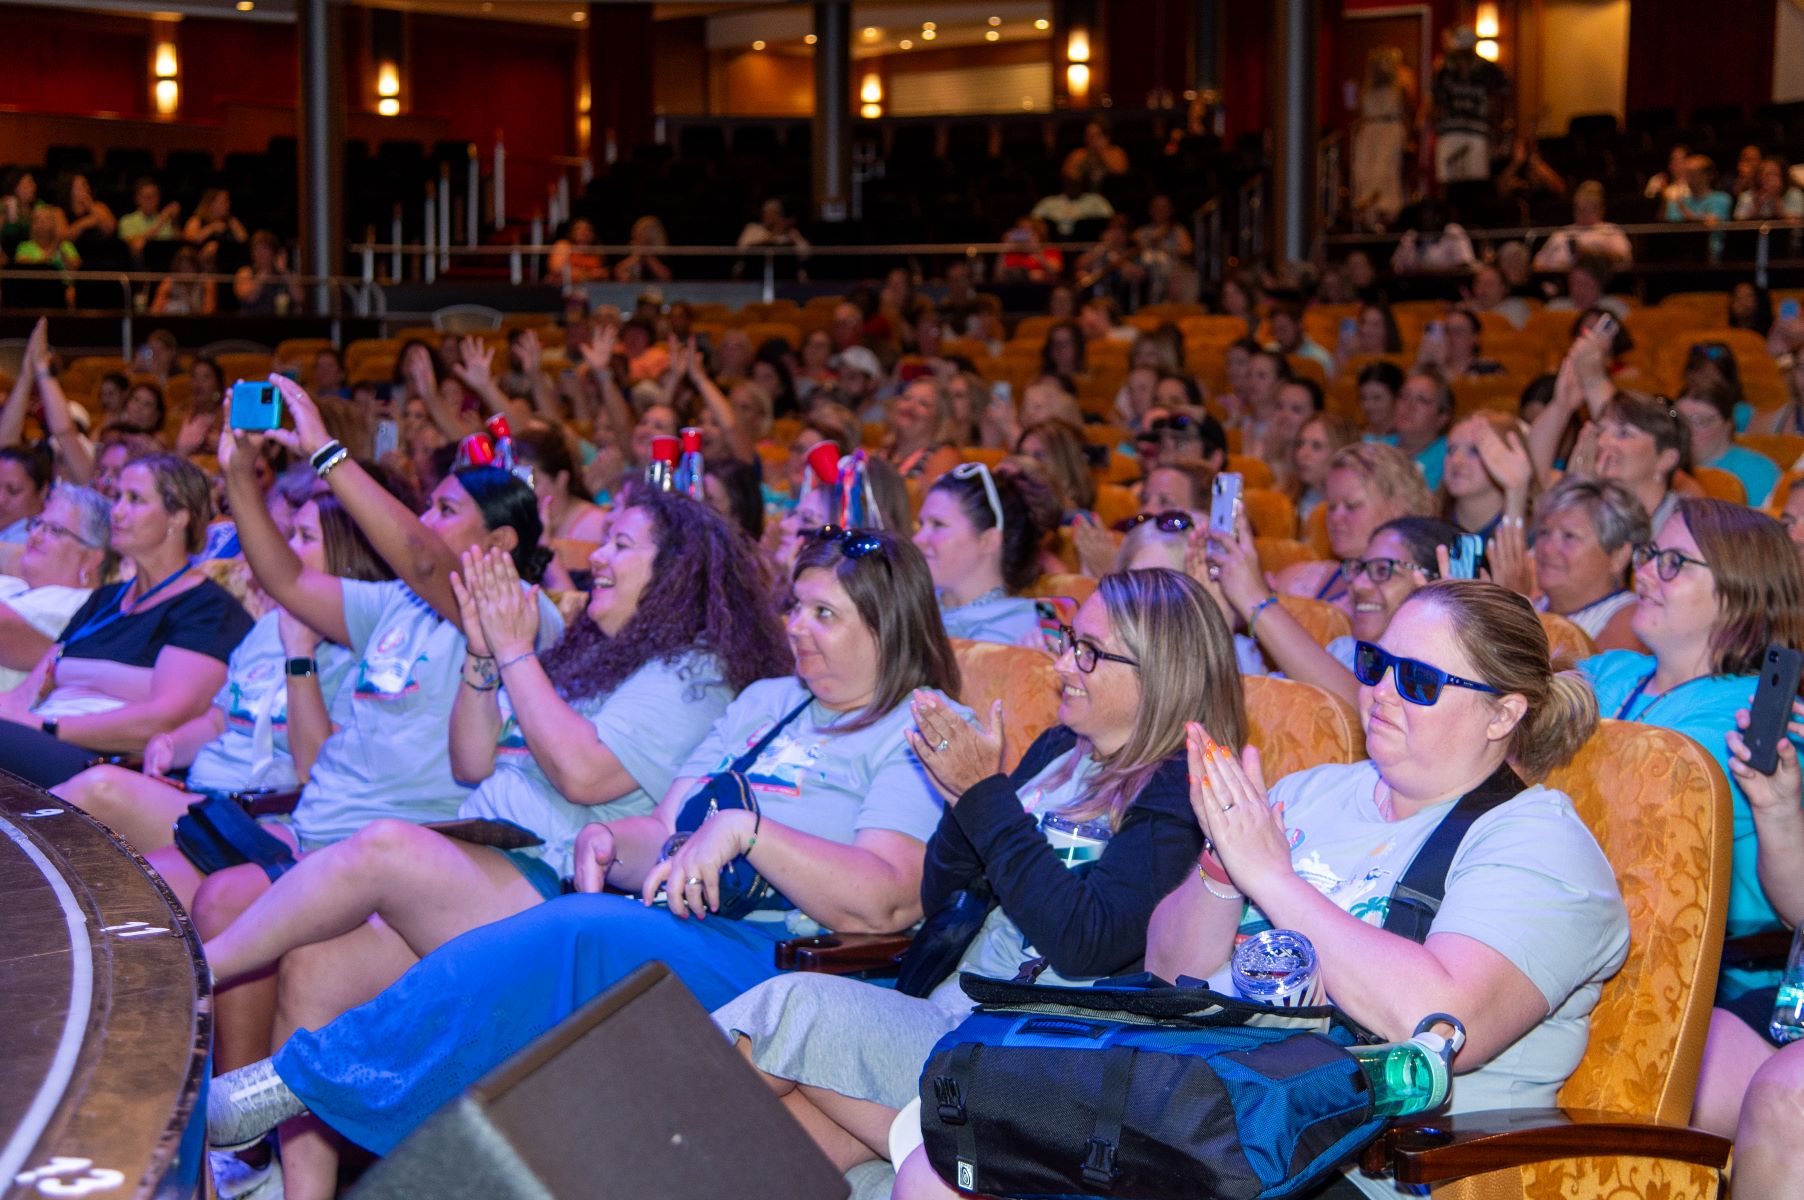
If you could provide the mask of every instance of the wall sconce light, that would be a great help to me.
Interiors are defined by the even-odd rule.
[[[177,78],[179,74],[179,58],[177,48],[173,40],[166,37],[154,43],[152,64],[153,86],[152,94],[154,111],[160,116],[174,116],[178,111],[180,90]]]
[[[378,65],[377,92],[380,97],[398,97],[400,90],[397,65],[393,62],[385,60]]]
[[[1090,82],[1090,68],[1082,62],[1069,64],[1066,70],[1068,91],[1074,97],[1080,98],[1087,95]]]
[[[1487,61],[1496,62],[1500,56],[1500,24],[1498,6],[1493,1],[1478,4],[1475,14],[1474,31],[1478,39],[1475,49],[1476,54]]]
[[[1069,33],[1066,57],[1069,63],[1087,63],[1091,56],[1091,48],[1087,30],[1080,28],[1074,28]]]
[[[172,42],[161,42],[156,45],[154,63],[154,76],[158,79],[174,79],[178,73],[178,63],[176,47]]]
[[[861,102],[860,115],[866,119],[876,119],[882,116],[883,87],[881,77],[875,72],[868,72],[861,82],[859,97]]]
[[[154,96],[156,112],[163,116],[175,115],[178,107],[179,93],[178,82],[170,77],[156,80],[154,87]]]

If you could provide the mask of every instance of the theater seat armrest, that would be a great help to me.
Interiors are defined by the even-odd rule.
[[[778,943],[776,950],[776,966],[780,970],[841,974],[851,974],[893,968],[912,941],[909,934],[828,934]]]
[[[230,798],[234,800],[252,817],[291,814],[297,806],[302,793],[299,789],[279,791],[249,791],[232,793]]]
[[[1574,1157],[1623,1155],[1687,1162],[1719,1170],[1727,1166],[1731,1140],[1680,1124],[1652,1122],[1601,1110],[1547,1109],[1481,1111],[1405,1121],[1387,1131],[1361,1155],[1361,1167],[1369,1174],[1392,1173],[1400,1184],[1430,1185],[1485,1172]]]
[[[1793,935],[1791,930],[1777,929],[1725,939],[1722,957],[1723,966],[1753,968],[1762,965],[1782,967],[1788,954]]]

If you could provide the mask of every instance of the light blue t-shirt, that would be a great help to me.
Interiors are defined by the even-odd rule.
[[[261,787],[283,790],[297,787],[298,781],[288,742],[286,656],[279,635],[279,612],[272,611],[259,619],[229,657],[226,681],[212,702],[225,714],[225,728],[221,735],[201,748],[189,770],[186,782],[191,790],[221,792]],[[354,661],[349,651],[335,643],[323,640],[316,651],[319,685],[329,713]],[[269,746],[267,751],[260,749],[259,719],[265,719]],[[260,759],[268,760],[260,774],[253,769]]]
[[[505,687],[499,695],[503,722],[498,738],[494,770],[463,803],[458,816],[505,818],[545,838],[543,845],[520,851],[546,862],[561,878],[572,875],[575,837],[587,823],[650,813],[669,788],[683,765],[733,698],[712,656],[693,652],[673,662],[647,662],[605,696],[591,698],[571,705],[594,725],[598,737],[639,786],[607,804],[589,805],[574,803],[559,793],[539,766],[521,732]]]
[[[1781,476],[1779,468],[1765,455],[1741,446],[1731,445],[1721,456],[1703,465],[1729,472],[1741,481],[1746,491],[1746,503],[1757,508],[1764,506]]]
[[[323,744],[293,818],[304,851],[345,839],[377,818],[395,818],[420,823],[453,818],[471,789],[453,779],[449,759],[449,716],[460,682],[466,644],[463,634],[400,581],[375,583],[341,579],[344,614],[355,662],[330,711],[338,731]],[[564,622],[553,604],[541,594],[538,649],[548,648],[561,634]]]
[[[1431,926],[1431,934],[1455,933],[1477,940],[1508,959],[1545,997],[1549,1015],[1478,1070],[1453,1077],[1449,1106],[1451,1112],[1549,1105],[1587,1048],[1589,1016],[1607,979],[1625,959],[1629,935],[1627,915],[1612,868],[1565,794],[1538,785],[1529,787],[1473,822],[1449,867],[1444,901]],[[1377,768],[1367,761],[1354,764],[1329,764],[1293,774],[1273,784],[1268,797],[1282,804],[1294,871],[1339,908],[1373,926],[1382,926],[1396,882],[1454,802],[1450,800],[1399,820],[1388,820],[1376,804]],[[1271,927],[1262,912],[1248,904],[1238,931],[1243,937]],[[1211,977],[1212,986],[1234,992],[1227,964]],[[1369,1194],[1395,1195],[1384,1182]]]
[[[1735,712],[1749,707],[1759,679],[1754,675],[1723,675],[1699,677],[1656,697],[1644,692],[1625,708],[1639,683],[1655,669],[1654,657],[1618,649],[1596,655],[1577,664],[1591,682],[1602,716],[1651,724],[1688,735],[1715,759],[1729,783],[1732,797],[1733,843],[1731,887],[1726,930],[1730,937],[1779,927],[1782,923],[1761,886],[1757,875],[1757,837],[1748,801],[1730,770],[1726,734],[1735,727]],[[1769,985],[1777,976],[1726,970],[1719,986],[1723,995],[1732,997],[1751,987]]]
[[[985,642],[992,642],[1044,649],[1046,644],[1037,605],[1029,598],[1001,596],[952,607],[941,607],[941,615],[948,637]]]
[[[906,699],[873,724],[851,732],[837,733],[833,726],[855,720],[858,714],[836,713],[815,702],[776,736],[747,773],[765,818],[829,841],[850,845],[859,830],[884,828],[926,843],[937,828],[943,805],[925,770],[903,736],[914,722]],[[803,701],[807,693],[797,678],[788,676],[755,682],[734,699],[678,773],[679,777],[705,777],[725,769]],[[968,710],[948,700],[954,710],[968,716]]]

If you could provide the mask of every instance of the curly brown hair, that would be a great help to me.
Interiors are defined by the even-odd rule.
[[[565,701],[584,700],[609,693],[645,664],[676,661],[693,651],[713,656],[721,679],[735,694],[754,681],[791,673],[793,662],[770,583],[757,561],[755,548],[717,512],[683,494],[637,489],[630,507],[646,510],[652,519],[658,547],[650,579],[625,627],[610,637],[588,618],[572,622],[558,642],[541,657],[547,674]],[[697,689],[709,682],[698,678]]]

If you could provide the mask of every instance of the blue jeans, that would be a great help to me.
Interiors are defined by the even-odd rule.
[[[477,1080],[641,965],[662,960],[710,1011],[775,974],[775,943],[789,936],[783,924],[718,918],[681,920],[632,898],[614,895],[569,895],[464,934],[426,957],[383,993],[318,1030],[298,1030],[273,1059],[275,1070],[317,1117],[352,1141],[382,1155],[391,1151],[411,1130]]]

